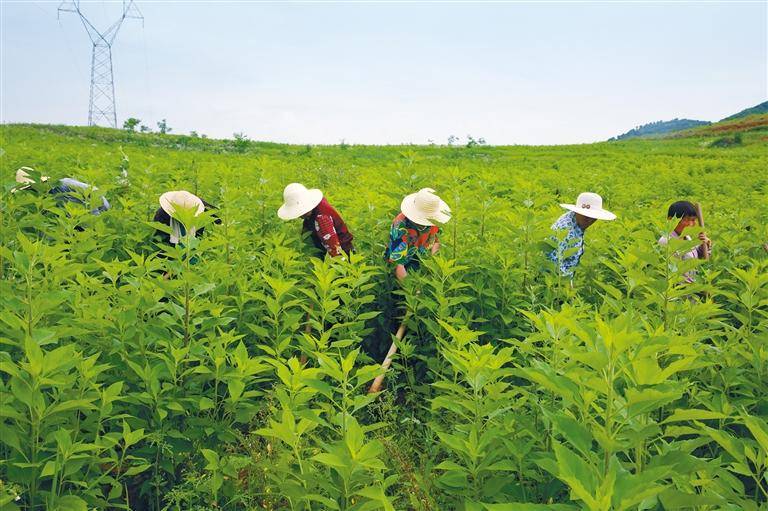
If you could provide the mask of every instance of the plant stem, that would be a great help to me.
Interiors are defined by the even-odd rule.
[[[605,417],[605,428],[606,436],[609,441],[613,442],[613,420],[614,380],[614,364],[613,360],[610,360],[608,366],[608,371],[606,381],[608,387]],[[604,466],[604,476],[607,476],[612,449],[609,447],[605,449]],[[613,358],[612,350],[609,350],[609,359]]]

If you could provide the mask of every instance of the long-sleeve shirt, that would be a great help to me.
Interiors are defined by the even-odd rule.
[[[417,269],[420,264],[420,257],[432,248],[439,240],[439,226],[422,226],[410,221],[402,212],[394,218],[391,226],[389,242],[385,254],[385,259],[390,263],[397,265],[403,265],[407,269]]]
[[[314,208],[309,216],[303,221],[303,230],[310,233],[314,245],[320,250],[333,257],[345,254],[349,255],[353,250],[353,237],[339,213],[331,205],[324,197],[319,204]]]
[[[558,266],[558,270],[562,276],[573,278],[576,269],[584,252],[584,239],[585,231],[580,227],[576,221],[576,214],[571,211],[562,215],[550,228],[554,231],[568,231],[562,240],[555,238],[558,242],[558,246],[548,254],[548,259],[554,262]],[[567,252],[573,252],[566,256],[564,254]]]
[[[59,180],[59,184],[51,189],[50,193],[55,195],[59,199],[65,202],[72,202],[85,205],[84,201],[80,198],[73,195],[73,192],[77,191],[81,193],[86,193],[93,188],[89,184],[70,178],[63,178]],[[91,214],[98,215],[110,209],[110,205],[105,196],[101,196],[101,205],[91,210]]]

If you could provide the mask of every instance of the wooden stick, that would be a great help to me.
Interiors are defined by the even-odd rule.
[[[696,206],[698,222],[700,227],[704,229],[704,222],[702,209],[700,203],[697,203]],[[706,242],[702,243],[703,259],[709,259],[710,257],[709,245]]]
[[[385,377],[384,371],[385,373],[391,365],[393,357],[397,351],[397,346],[396,341],[393,341],[382,364],[382,374],[376,377],[369,389],[369,393],[378,393]],[[406,329],[407,314],[398,328],[395,336],[398,341],[403,339]]]

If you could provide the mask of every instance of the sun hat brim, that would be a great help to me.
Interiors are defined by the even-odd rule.
[[[441,198],[438,213],[431,218],[427,218],[422,211],[417,208],[415,203],[415,199],[418,194],[418,192],[406,196],[401,203],[401,211],[408,219],[417,224],[428,226],[434,226],[433,221],[442,224],[446,223],[451,219],[450,208]]]
[[[601,209],[594,209],[582,208],[572,204],[560,204],[560,206],[566,209],[587,217],[600,220],[613,220],[617,218],[615,214],[607,210]]]
[[[313,210],[323,199],[323,194],[321,190],[317,189],[308,189],[297,204],[287,205],[289,204],[284,204],[279,208],[277,213],[279,218],[283,220],[293,220]]]
[[[27,175],[21,175],[17,172],[16,176],[16,180],[17,184],[27,187],[37,183],[33,179],[29,177],[29,175],[25,173]],[[41,182],[46,182],[49,180],[49,176],[42,175],[40,179]]]
[[[19,191],[28,189],[37,183],[33,179],[29,178],[29,176],[25,171],[25,169],[30,171],[34,169],[27,167],[23,167],[18,170],[16,174],[16,178],[17,186],[11,189],[11,193],[16,193]],[[44,175],[40,178],[41,182],[46,182],[49,180],[49,176],[44,176]],[[20,175],[19,172],[20,171],[24,172],[24,175]]]
[[[169,216],[173,216],[175,212],[174,204],[184,207],[191,207],[196,206],[197,210],[194,216],[197,216],[204,212],[205,206],[203,202],[200,198],[189,192],[183,191],[170,191],[162,194],[159,199],[160,206]]]

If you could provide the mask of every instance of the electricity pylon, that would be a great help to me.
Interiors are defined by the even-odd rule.
[[[117,127],[114,79],[112,60],[112,45],[125,19],[138,19],[143,21],[143,16],[132,0],[122,0],[122,15],[108,28],[104,31],[99,31],[87,18],[80,8],[80,0],[65,0],[59,5],[58,12],[71,12],[78,15],[92,42],[91,74],[88,125],[92,126],[104,123],[113,128]]]

